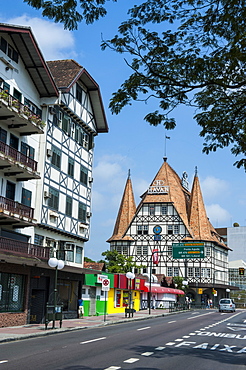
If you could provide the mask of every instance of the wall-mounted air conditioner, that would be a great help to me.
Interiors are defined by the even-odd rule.
[[[91,212],[87,212],[86,216],[87,214],[87,218],[89,218],[93,215],[92,214]]]
[[[52,149],[47,149],[47,156],[50,157],[52,156]]]
[[[51,198],[51,194],[47,191],[44,191],[44,198]]]
[[[56,115],[56,109],[54,107],[50,107],[49,110],[50,114],[54,115],[55,113]]]
[[[91,177],[88,178],[89,183],[92,183],[93,182],[93,178]]]

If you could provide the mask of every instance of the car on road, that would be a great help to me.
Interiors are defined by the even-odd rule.
[[[233,300],[228,298],[222,298],[221,300],[220,298],[219,305],[219,312],[229,311],[234,312],[235,312],[235,304]]]

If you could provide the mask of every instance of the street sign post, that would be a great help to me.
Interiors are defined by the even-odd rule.
[[[173,243],[172,247],[173,257],[175,259],[182,259],[199,258],[203,258],[205,257],[204,250],[204,243],[199,243],[188,242],[184,243]]]
[[[102,282],[102,291],[109,291],[110,289],[110,280],[108,279],[104,279]]]

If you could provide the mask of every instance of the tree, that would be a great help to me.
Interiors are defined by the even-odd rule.
[[[133,257],[128,257],[123,255],[119,253],[115,250],[111,251],[106,251],[102,253],[102,256],[105,256],[106,264],[106,268],[108,272],[115,273],[125,273],[132,270],[135,267],[137,267],[136,263],[133,262]]]
[[[200,134],[204,139],[203,151],[207,154],[220,148],[230,147],[232,154],[239,157],[235,164],[238,168],[243,167],[246,171],[246,95],[245,91],[246,83],[245,69],[246,57],[246,34],[245,29],[246,5],[244,0],[147,0],[129,10],[129,18],[118,27],[118,34],[102,43],[102,49],[109,48],[117,52],[129,56],[126,62],[130,68],[131,74],[122,84],[120,88],[112,96],[109,106],[113,114],[119,114],[125,105],[130,105],[134,101],[140,101],[147,102],[151,99],[156,99],[159,107],[145,116],[145,120],[152,125],[163,124],[166,129],[173,129],[176,124],[172,114],[175,108],[181,105],[193,107],[195,111],[194,117],[201,129]],[[37,8],[46,8],[42,13],[56,21],[63,21],[66,28],[77,29],[77,23],[84,19],[88,24],[106,14],[105,0],[82,0],[78,1],[60,0],[58,6],[55,0],[47,2],[35,0],[23,0]],[[78,2],[82,9],[82,13],[77,13]]]
[[[96,262],[88,257],[84,257],[84,262],[90,262],[94,263]]]

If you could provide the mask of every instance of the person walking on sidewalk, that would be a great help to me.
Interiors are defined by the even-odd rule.
[[[78,316],[79,318],[83,318],[84,312],[84,306],[82,296],[79,300],[78,298]]]

